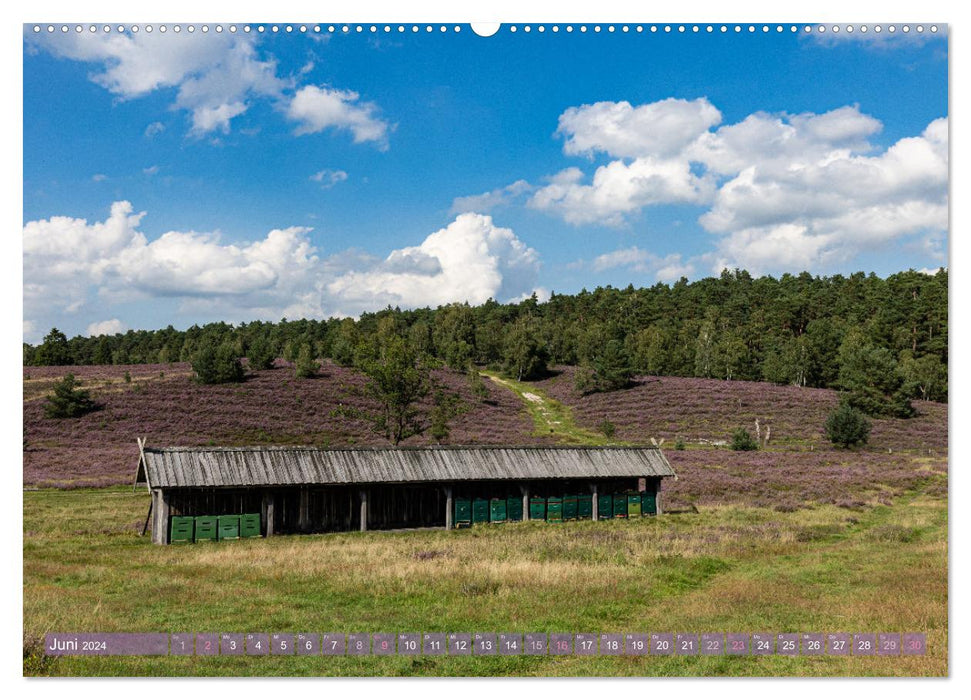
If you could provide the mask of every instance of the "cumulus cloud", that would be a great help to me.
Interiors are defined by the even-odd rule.
[[[508,204],[534,189],[527,181],[521,179],[509,185],[476,195],[456,197],[453,201],[450,211],[454,214],[458,214],[470,212],[479,213],[488,213],[498,207]]]
[[[350,90],[343,90],[309,85],[297,90],[287,108],[287,116],[298,123],[295,133],[299,135],[317,133],[329,128],[350,131],[355,143],[374,142],[381,148],[387,148],[387,137],[390,125],[378,116],[378,107],[374,103],[361,101],[358,93]]]
[[[332,170],[324,169],[310,176],[310,180],[319,183],[322,189],[328,189],[348,179],[348,174],[342,170]]]
[[[721,113],[706,99],[689,100],[670,99],[638,106],[625,102],[601,102],[568,109],[560,116],[557,134],[563,138],[565,155],[608,158],[589,175],[576,166],[563,169],[532,193],[527,206],[558,216],[569,223],[620,226],[654,205],[688,204],[706,207],[698,222],[717,237],[714,252],[701,259],[712,261],[715,273],[724,265],[773,272],[839,263],[907,236],[925,236],[930,251],[947,228],[948,119],[935,119],[920,135],[903,138],[883,150],[872,143],[883,123],[851,104],[823,113],[754,113],[735,123],[721,125]]]
[[[909,24],[909,32],[903,32],[903,24],[849,25],[852,29],[848,31],[848,25],[836,25],[828,24],[812,26],[810,31],[801,33],[801,37],[821,46],[830,47],[854,43],[870,48],[887,50],[911,47],[918,47],[935,40],[946,40],[948,32],[947,24],[933,25],[929,24],[921,25]],[[918,26],[922,27],[923,31],[917,31]],[[833,31],[834,25],[839,31]],[[932,25],[937,31],[931,31]],[[880,32],[875,29],[880,26]]]
[[[396,250],[382,263],[367,270],[349,272],[328,285],[328,291],[350,308],[356,309],[374,305],[433,306],[458,301],[480,304],[492,298],[504,301],[533,292],[539,265],[538,253],[519,240],[511,229],[496,226],[491,216],[466,213],[460,215],[448,226],[431,234],[418,246]]]
[[[537,253],[523,244],[510,229],[497,227],[489,216],[464,214],[417,245],[393,250],[383,260],[346,250],[322,258],[310,238],[311,229],[303,227],[274,229],[256,242],[227,242],[219,232],[169,231],[151,240],[139,229],[146,212],[135,213],[130,202],[115,202],[106,221],[90,223],[84,219],[58,216],[24,225],[24,314],[34,325],[24,327],[25,336],[35,331],[37,320],[99,315],[90,321],[89,333],[110,332],[118,320],[100,321],[113,305],[142,300],[174,300],[189,318],[218,316],[230,320],[275,319],[282,317],[321,317],[381,309],[389,303],[409,307],[464,301],[480,303],[491,297],[503,300],[527,296],[534,290],[539,263]]]
[[[146,128],[144,132],[145,137],[150,139],[164,132],[166,127],[162,122],[157,121],[149,124]]]
[[[127,326],[117,318],[93,323],[88,325],[87,330],[87,335],[92,337],[104,335],[112,335],[125,332],[127,330]]]
[[[670,282],[693,275],[695,271],[694,265],[689,262],[684,262],[680,254],[670,254],[662,257],[636,246],[628,247],[600,255],[593,260],[591,266],[594,271],[601,272],[612,269],[623,268],[640,274],[653,275],[658,281]]]

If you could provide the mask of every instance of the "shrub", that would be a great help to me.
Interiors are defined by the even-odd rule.
[[[674,449],[678,451],[682,451],[686,449],[685,443],[682,437],[679,436],[676,440],[674,445]]]
[[[275,363],[276,355],[275,349],[267,339],[259,336],[250,346],[247,356],[249,365],[252,369],[259,370],[268,370],[273,368]]]
[[[124,374],[124,379],[125,383],[129,384],[132,382],[132,378],[130,372],[126,370]]]
[[[482,379],[481,375],[475,366],[470,364],[467,375],[470,389],[473,395],[477,400],[484,402],[489,398],[489,391]]]
[[[732,450],[739,451],[752,451],[758,449],[758,444],[745,428],[739,428],[733,432],[730,445]]]
[[[78,384],[73,374],[68,374],[60,381],[55,384],[53,393],[47,396],[44,408],[46,417],[59,419],[77,417],[95,410],[100,407],[90,398],[89,390],[78,388]]]
[[[315,376],[320,368],[320,364],[314,357],[310,344],[303,344],[297,355],[295,363],[295,372],[297,377],[302,378],[311,378]]]
[[[598,426],[599,431],[604,434],[606,438],[611,438],[615,435],[616,427],[606,416]]]
[[[845,448],[860,444],[866,444],[871,428],[870,422],[862,412],[847,402],[841,402],[839,406],[829,415],[824,425],[827,438],[835,445]]]
[[[244,380],[245,375],[242,365],[234,347],[227,343],[215,348],[211,345],[205,345],[193,355],[191,362],[192,369],[196,373],[198,381],[204,384],[213,384],[239,382]]]

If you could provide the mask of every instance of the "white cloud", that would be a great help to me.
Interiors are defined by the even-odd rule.
[[[30,37],[29,41],[36,42],[55,56],[98,65],[90,79],[122,100],[138,98],[160,89],[176,88],[175,107],[189,112],[192,121],[191,134],[202,135],[214,130],[228,131],[230,119],[245,112],[254,97],[280,97],[289,83],[276,76],[276,63],[273,59],[262,60],[257,54],[254,38],[242,34],[138,33],[71,33],[62,35]],[[146,128],[146,137],[158,133],[157,121]]]
[[[519,240],[511,229],[496,227],[491,216],[466,213],[460,215],[448,226],[430,235],[418,246],[393,251],[383,263],[367,270],[349,272],[328,285],[328,291],[344,303],[345,308],[358,309],[395,305],[410,306],[433,306],[458,301],[480,304],[491,298],[504,301],[533,292],[539,265],[538,254]]]
[[[144,132],[145,137],[150,139],[164,132],[166,127],[162,122],[157,121],[149,124],[146,128]]]
[[[449,226],[428,236],[421,244],[392,251],[383,261],[350,249],[322,259],[310,239],[310,228],[298,227],[271,230],[264,238],[250,242],[227,242],[219,232],[169,231],[151,241],[138,229],[145,213],[134,213],[130,202],[116,202],[103,223],[61,216],[24,225],[24,317],[35,323],[52,319],[83,319],[92,324],[88,331],[110,328],[100,321],[116,304],[173,299],[189,317],[237,320],[320,317],[378,310],[390,303],[407,307],[462,301],[480,303],[491,297],[506,301],[533,292],[539,264],[536,252],[523,244],[511,230],[494,225],[491,217],[471,214],[459,216]],[[24,326],[25,338],[35,331],[36,325]]]
[[[592,155],[596,152],[602,152],[616,158],[635,158],[646,156],[663,159],[677,155],[681,150],[721,121],[721,113],[705,98],[690,100],[669,98],[660,101],[634,107],[628,102],[601,102],[567,109],[559,118],[557,134],[565,137],[564,152],[569,155]]]
[[[348,174],[342,170],[332,170],[324,169],[310,176],[309,180],[320,183],[322,189],[328,189],[348,179]]]
[[[909,32],[903,32],[903,24],[852,25],[852,31],[847,31],[847,25],[837,25],[827,24],[812,26],[810,32],[801,32],[801,36],[819,45],[828,47],[844,45],[850,43],[857,43],[874,49],[892,49],[921,46],[931,41],[947,39],[947,24],[933,25],[929,24],[921,25],[924,31],[917,31],[917,25],[909,24]],[[834,26],[838,27],[839,31],[833,31]],[[876,31],[876,26],[880,26],[880,31]],[[937,31],[931,31],[932,25]],[[889,31],[892,26],[895,31]],[[866,30],[862,31],[864,25]]]
[[[521,179],[509,185],[476,195],[458,197],[454,199],[450,210],[452,214],[458,214],[470,212],[481,213],[488,213],[500,206],[507,205],[522,195],[532,191],[533,187],[526,181]]]
[[[387,148],[387,138],[390,127],[388,123],[377,116],[378,108],[374,103],[359,101],[360,95],[354,91],[308,85],[297,90],[287,108],[287,115],[290,119],[299,123],[295,131],[297,135],[317,133],[329,128],[349,130],[355,143],[374,142],[382,149]]]
[[[683,262],[680,254],[670,254],[662,257],[633,245],[629,248],[616,250],[600,255],[592,261],[591,267],[597,272],[619,268],[624,268],[637,273],[651,275],[659,281],[666,282],[676,281],[683,276],[687,277],[694,274],[695,268],[691,262]]]
[[[102,182],[107,180],[108,179],[106,175],[104,174],[99,173],[92,176],[92,181],[95,182]]]
[[[576,225],[595,223],[614,226],[622,225],[627,217],[649,205],[667,203],[684,203],[701,204],[710,200],[714,192],[714,182],[709,178],[696,176],[691,170],[690,163],[684,160],[661,160],[649,156],[636,159],[629,163],[618,159],[596,169],[591,184],[583,184],[583,173],[577,168],[569,168],[552,177],[552,182],[536,191],[527,204],[532,208],[555,213],[568,222]]]
[[[143,174],[148,176],[152,176],[158,173],[160,169],[158,165],[153,165],[142,169]]]
[[[125,332],[127,330],[127,326],[117,318],[93,323],[88,325],[87,330],[87,335],[91,337],[106,335],[112,335]]]

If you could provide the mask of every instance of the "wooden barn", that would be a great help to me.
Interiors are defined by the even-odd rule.
[[[198,447],[152,448],[139,441],[140,454],[134,485],[144,485],[152,494],[150,517],[154,543],[295,533],[435,527],[454,528],[481,522],[539,519],[557,521],[661,514],[661,479],[676,475],[658,447],[456,447],[375,448],[263,447]]]

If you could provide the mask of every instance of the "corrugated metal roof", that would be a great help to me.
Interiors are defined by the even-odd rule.
[[[364,448],[334,449],[312,447],[238,447],[144,448],[144,470],[140,457],[136,483],[147,482],[150,487],[172,488],[185,487],[226,487],[280,485],[432,482],[474,480],[675,476],[671,466],[657,447],[454,447]]]

